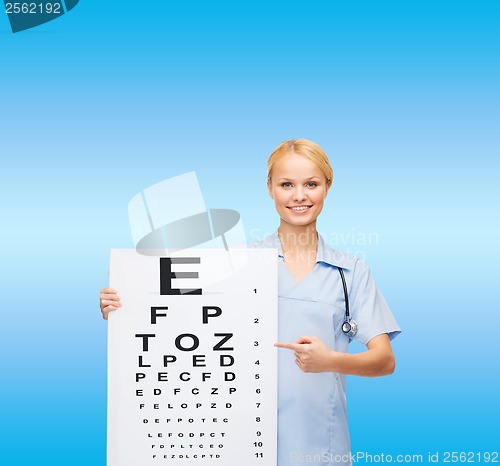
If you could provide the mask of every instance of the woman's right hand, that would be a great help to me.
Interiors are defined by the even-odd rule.
[[[103,318],[107,321],[109,312],[113,311],[120,307],[121,307],[121,302],[116,290],[109,288],[102,288],[100,294],[100,306]]]

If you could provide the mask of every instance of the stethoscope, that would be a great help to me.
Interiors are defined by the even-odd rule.
[[[338,267],[339,272],[341,277],[343,287],[345,302],[345,316],[344,321],[342,325],[342,330],[344,334],[350,338],[354,337],[356,335],[358,328],[356,321],[351,318],[349,310],[349,304],[347,288],[345,277],[342,268]]]

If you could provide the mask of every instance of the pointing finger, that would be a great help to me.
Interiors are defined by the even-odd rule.
[[[275,347],[289,349],[296,352],[300,352],[301,346],[300,344],[287,342],[278,342],[274,344]]]

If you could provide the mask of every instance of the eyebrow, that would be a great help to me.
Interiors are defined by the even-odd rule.
[[[310,181],[315,179],[319,180],[321,179],[317,176],[314,176],[307,178],[303,181]],[[294,181],[294,180],[290,178],[286,178],[282,177],[277,179],[279,180],[277,181]]]

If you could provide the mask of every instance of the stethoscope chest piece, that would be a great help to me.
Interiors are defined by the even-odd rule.
[[[350,338],[354,337],[357,333],[358,327],[357,322],[352,319],[348,319],[350,320],[345,320],[342,325],[342,330],[344,334]]]

